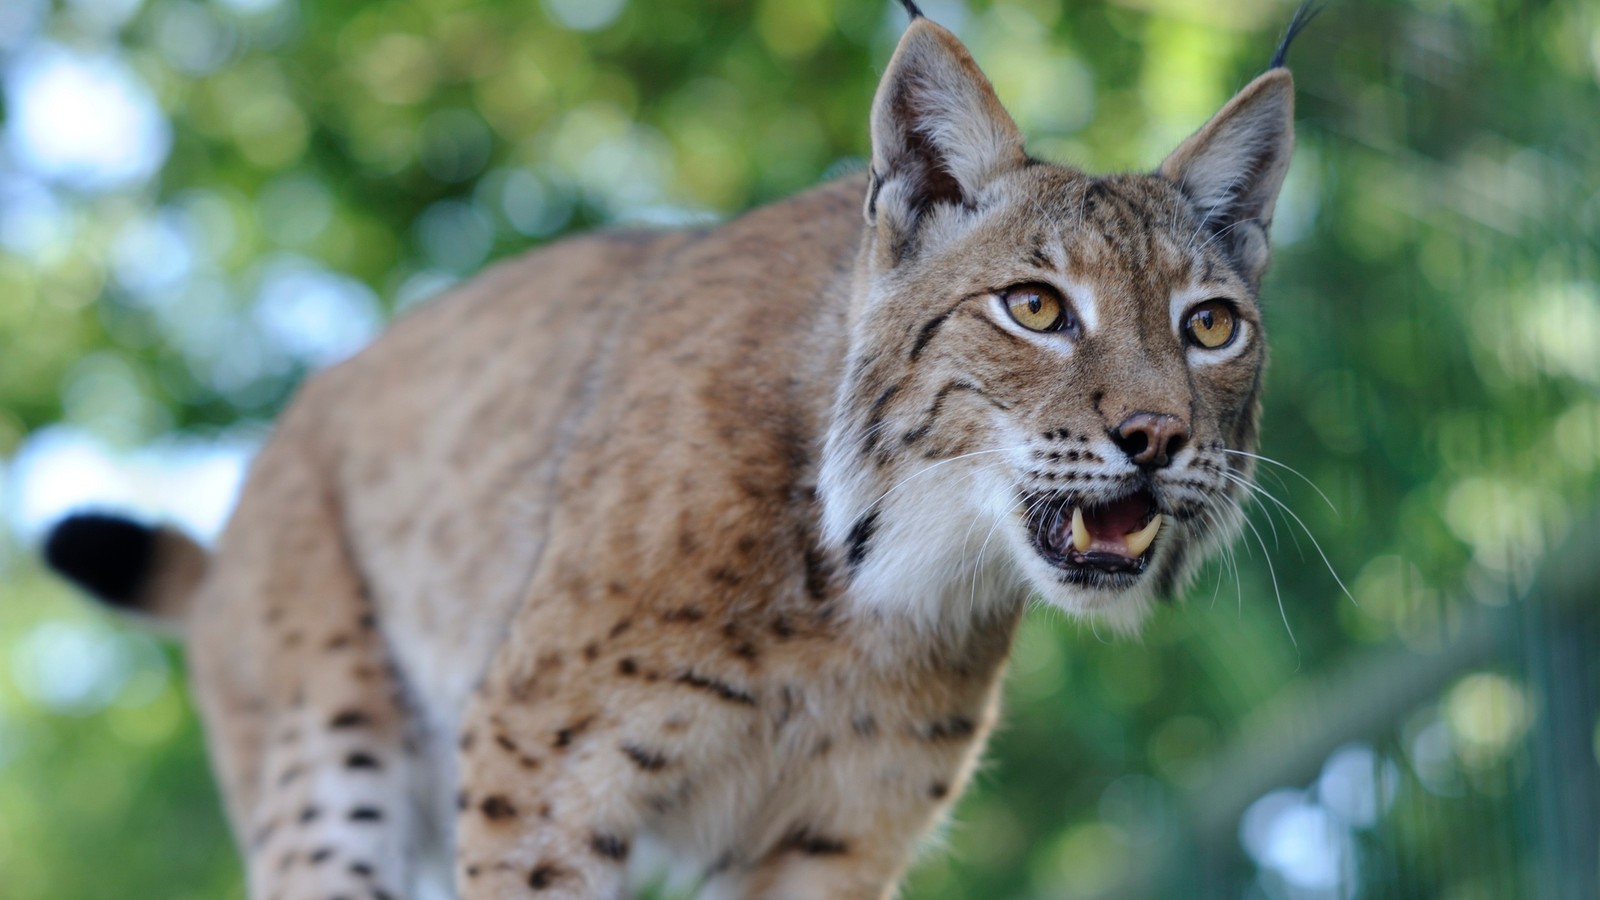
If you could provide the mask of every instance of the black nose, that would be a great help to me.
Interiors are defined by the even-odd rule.
[[[1190,436],[1189,427],[1181,420],[1171,415],[1142,412],[1129,416],[1112,433],[1111,438],[1133,463],[1143,468],[1164,468],[1187,442]]]

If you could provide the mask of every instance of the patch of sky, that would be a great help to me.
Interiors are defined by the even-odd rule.
[[[51,524],[72,511],[85,508],[110,509],[175,523],[201,539],[214,539],[231,511],[248,465],[262,438],[257,429],[241,427],[213,437],[169,436],[134,450],[118,449],[88,431],[72,425],[59,425],[37,430],[23,442],[5,472],[7,483],[0,495],[11,531],[25,542],[37,542]]]
[[[330,271],[308,258],[286,254],[269,259],[260,270],[253,318],[262,335],[278,349],[303,364],[320,368],[346,359],[370,341],[382,327],[383,315],[376,294],[361,281]]]
[[[122,60],[108,53],[70,49],[44,40],[30,44],[8,61],[4,72],[6,120],[5,146],[13,164],[41,178],[80,190],[99,191],[136,186],[151,177],[166,159],[172,141],[170,125],[147,86]]]
[[[48,0],[5,0],[0,6],[0,58],[20,47],[34,36],[49,5]]]
[[[1262,871],[1260,886],[1266,896],[1311,900],[1348,900],[1354,896],[1360,880],[1356,831],[1374,828],[1393,805],[1399,793],[1402,773],[1398,765],[1366,743],[1349,743],[1331,752],[1313,786],[1308,790],[1285,788],[1272,791],[1252,802],[1240,820],[1240,843]]]
[[[191,276],[196,263],[194,249],[186,217],[174,209],[161,209],[149,215],[132,217],[120,230],[112,243],[110,255],[110,273],[116,285],[133,294],[157,296],[175,290]]]
[[[1355,842],[1348,827],[1328,810],[1308,797],[1305,791],[1282,789],[1265,794],[1251,805],[1240,822],[1240,839],[1252,858],[1270,877],[1263,880],[1270,896],[1287,896],[1305,900],[1352,900],[1359,882]],[[1272,886],[1280,883],[1288,890],[1274,890]]]
[[[1400,787],[1400,770],[1393,761],[1380,755],[1369,745],[1356,743],[1342,746],[1333,752],[1324,764],[1316,785],[1316,795],[1320,804],[1354,829],[1372,828],[1394,803]]]
[[[30,260],[45,262],[70,250],[74,228],[73,216],[67,205],[49,185],[37,178],[5,170],[0,166],[0,246]]]
[[[97,620],[50,620],[35,626],[13,644],[9,659],[11,680],[23,698],[56,714],[89,715],[120,701],[147,702],[150,694],[162,686],[169,669],[157,642],[148,635],[114,629],[109,622]],[[130,699],[123,695],[130,685],[146,696]]]
[[[570,29],[582,31],[594,31],[607,27],[620,17],[626,6],[626,0],[544,0],[545,9],[552,19]]]

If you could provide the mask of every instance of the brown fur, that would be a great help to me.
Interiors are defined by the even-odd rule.
[[[1157,593],[1168,593],[1235,520],[1250,451],[1264,351],[1255,295],[1265,263],[1265,227],[1288,154],[1289,77],[1282,69],[1264,74],[1156,174],[1101,178],[1032,160],[979,70],[949,32],[918,18],[890,66],[873,113],[873,169],[702,233],[608,234],[572,240],[506,263],[402,320],[369,350],[308,382],[260,457],[196,596],[188,628],[195,681],[255,897],[406,896],[427,872],[418,844],[453,847],[455,888],[462,897],[617,898],[643,841],[692,862],[721,896],[875,898],[890,893],[920,839],[963,788],[995,719],[998,678],[1027,594],[1131,628]],[[1168,524],[1135,588],[1069,582],[1028,546],[1030,497],[1091,502],[1138,482],[1154,493]],[[1160,471],[1135,470],[1108,437],[1132,413],[1169,414],[1188,428],[1189,443]],[[996,293],[1023,282],[1053,285],[1084,323],[1080,335],[1030,333],[1009,319]],[[1224,354],[1198,351],[1182,339],[1182,299],[1230,298],[1242,320],[1241,344]]]

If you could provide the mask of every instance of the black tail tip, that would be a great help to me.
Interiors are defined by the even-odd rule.
[[[54,526],[44,544],[43,555],[49,566],[80,587],[108,603],[124,608],[133,607],[149,573],[156,543],[156,529],[123,517],[99,513],[81,513],[71,515]]]

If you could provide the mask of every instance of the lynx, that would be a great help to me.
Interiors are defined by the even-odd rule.
[[[870,168],[703,232],[602,232],[514,258],[402,319],[362,354],[307,381],[255,462],[233,518],[212,553],[170,528],[92,512],[67,518],[45,549],[56,568],[118,607],[181,622],[210,747],[255,898],[404,897],[443,881],[460,898],[626,897],[652,855],[694,868],[703,897],[878,898],[891,895],[921,839],[962,791],[997,716],[998,682],[1028,598],[1129,632],[1237,529],[1252,468],[1265,349],[1258,294],[1269,254],[1268,225],[1291,156],[1293,87],[1282,53],[1305,19],[1298,14],[1271,64],[1151,173],[1098,176],[1028,157],[1018,130],[962,43],[907,2],[912,16],[872,103]]]

